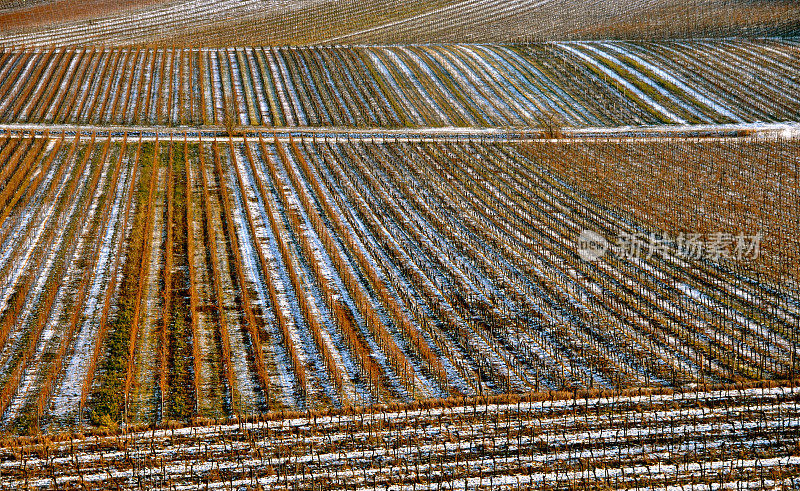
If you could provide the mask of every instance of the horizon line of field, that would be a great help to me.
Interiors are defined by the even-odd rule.
[[[270,48],[296,50],[305,50],[317,48],[363,48],[436,47],[465,46],[469,47],[500,46],[580,45],[625,42],[662,42],[667,41],[676,43],[721,42],[749,41],[800,42],[800,35],[795,36],[755,36],[681,37],[649,40],[633,38],[581,39],[562,39],[510,42],[436,42],[398,43],[320,43],[298,44],[243,44],[220,46],[183,46],[172,43],[148,42],[116,43],[96,43],[44,45],[34,44],[6,44],[0,41],[0,51],[22,51],[41,54],[46,53],[52,48],[56,51],[69,50],[113,49],[131,49],[135,48],[151,50],[173,49],[184,52],[206,52],[233,51],[256,48]]]
[[[595,141],[602,143],[669,140],[702,141],[767,140],[791,140],[800,138],[800,120],[780,123],[665,125],[577,128],[560,128],[548,131],[540,127],[483,127],[479,128],[467,127],[381,128],[309,127],[237,126],[232,132],[220,125],[206,125],[198,127],[140,126],[57,125],[0,124],[0,136],[11,138],[58,138],[62,136],[84,140],[100,137],[114,141],[133,138],[149,141],[175,139],[191,141],[228,141],[241,142],[248,138],[266,137],[286,142],[293,138],[317,140],[366,140],[376,142],[450,142],[491,143]]]

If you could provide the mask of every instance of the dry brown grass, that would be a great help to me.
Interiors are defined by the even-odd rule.
[[[233,10],[221,18],[200,15],[187,9],[177,26],[158,33],[125,34],[125,44],[152,43],[181,46],[277,45],[309,45],[332,42],[340,44],[448,43],[471,42],[521,42],[570,39],[637,39],[700,38],[726,36],[791,36],[800,34],[800,3],[790,0],[655,0],[640,5],[631,5],[621,0],[598,3],[581,0],[558,0],[528,8],[524,5],[511,5],[485,13],[487,7],[479,0],[467,5],[455,15],[450,11],[438,12],[441,8],[456,4],[457,0],[407,0],[403,2],[345,0],[336,2],[317,2],[270,5],[261,11]],[[163,3],[167,0],[89,0],[56,0],[23,8],[13,8],[0,11],[0,32],[25,29],[40,31],[64,22],[85,21],[85,30],[103,29],[92,25],[92,19]],[[117,33],[97,31],[99,39]],[[413,22],[404,21],[423,14]]]
[[[92,19],[125,11],[142,8],[156,4],[165,3],[169,0],[56,0],[47,2],[28,2],[29,6],[13,8],[0,13],[0,31],[4,30],[44,26],[66,22]]]

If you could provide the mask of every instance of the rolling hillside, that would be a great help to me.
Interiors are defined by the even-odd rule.
[[[338,44],[487,43],[579,39],[638,39],[787,36],[800,34],[800,5],[791,0],[675,0],[600,1],[596,0],[405,0],[401,2],[382,0],[366,4],[361,0],[303,0],[299,1],[255,0],[128,1],[111,4],[99,1],[77,3],[73,0],[57,0],[44,2],[8,3],[6,8],[0,8],[0,45],[135,45],[150,44],[189,46],[224,46]]]

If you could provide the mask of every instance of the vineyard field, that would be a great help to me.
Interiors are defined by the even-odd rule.
[[[544,398],[530,397],[440,401],[437,406],[383,407],[376,410],[316,414],[288,413],[279,418],[176,429],[138,430],[121,435],[45,438],[7,442],[0,446],[0,487],[42,489],[172,488],[183,489],[210,489],[229,488],[402,490],[475,489],[642,489],[795,489],[800,483],[798,444],[798,388],[764,386],[693,392],[649,392],[611,396],[561,393]]]
[[[661,208],[659,220],[644,220],[653,213],[626,214],[597,198],[599,190],[577,188],[582,181],[563,169],[593,170],[587,155],[615,155],[617,160],[668,164],[694,158],[697,173],[708,167],[732,177],[705,190],[727,196],[751,170],[771,172],[741,163],[781,161],[786,167],[783,181],[753,180],[746,194],[756,200],[736,212],[743,225],[758,224],[766,230],[796,230],[798,179],[797,140],[674,140],[656,145],[636,141],[591,139],[571,144],[541,140],[513,143],[434,141],[373,142],[367,139],[279,138],[268,133],[209,138],[196,134],[44,134],[7,132],[0,153],[13,162],[4,178],[0,297],[2,410],[7,427],[76,425],[82,421],[146,423],[249,414],[272,410],[314,410],[439,398],[571,389],[609,389],[791,379],[796,377],[800,291],[784,259],[797,242],[765,242],[762,260],[748,269],[732,261],[659,256],[632,258],[613,253],[594,263],[582,260],[575,245],[582,230],[593,230],[609,237],[663,230],[667,218],[692,212],[692,201]],[[780,188],[790,201],[775,205],[769,198]],[[722,206],[709,220],[724,219],[732,212]]]
[[[0,123],[153,126],[193,126],[394,128],[489,127],[613,127],[629,125],[732,124],[795,121],[800,113],[800,47],[795,40],[709,40],[678,42],[567,42],[527,45],[460,45],[422,46],[189,49],[163,48],[36,48],[0,50]]]
[[[800,490],[800,2],[792,0],[0,0],[0,489],[507,490]]]
[[[800,6],[792,0],[608,0],[601,2],[593,0],[410,0],[401,1],[375,0],[366,4],[361,0],[270,2],[258,0],[192,0],[188,1],[140,0],[79,2],[75,0],[0,1],[0,45],[56,46],[139,45],[213,46],[370,44],[507,43],[558,40],[614,39],[666,39],[797,36],[800,32]]]

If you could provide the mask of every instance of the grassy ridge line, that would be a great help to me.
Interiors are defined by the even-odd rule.
[[[91,404],[90,418],[93,423],[106,426],[113,426],[127,417],[129,388],[132,382],[133,362],[141,299],[141,291],[146,276],[141,271],[149,265],[147,251],[152,205],[158,165],[157,143],[140,142],[137,152],[137,165],[139,169],[139,178],[131,181],[137,184],[132,231],[127,244],[127,251],[122,272],[121,294],[116,300],[116,312],[112,321],[108,326],[108,333],[105,339],[99,338],[103,343],[104,354],[102,358],[98,383],[91,393]],[[87,385],[84,389],[84,393],[92,385]]]
[[[161,291],[162,305],[161,321],[158,327],[158,356],[155,367],[158,372],[157,384],[158,402],[159,406],[156,413],[156,419],[165,419],[165,401],[170,389],[168,382],[171,370],[168,359],[171,351],[170,339],[173,308],[171,304],[173,295],[173,264],[174,260],[173,237],[174,181],[173,163],[174,159],[174,145],[171,139],[168,154],[166,189],[166,205],[164,226],[166,230],[166,238],[164,244],[164,263],[162,271],[163,290]]]
[[[95,379],[96,368],[102,352],[109,327],[108,320],[114,292],[116,291],[123,255],[121,251],[116,255],[109,282],[104,295],[103,309],[99,321],[99,328],[91,358],[83,384],[81,393],[80,408],[84,407],[88,398]],[[120,229],[120,236],[123,240],[127,234],[129,220],[134,198],[140,159],[142,148],[141,138],[138,142],[133,162],[133,168],[130,175],[130,185],[127,191],[127,198],[124,210],[122,225]],[[126,281],[124,276],[122,282]]]
[[[192,363],[193,415],[197,415],[199,407],[200,389],[199,385],[201,365],[198,325],[198,303],[197,284],[195,267],[194,222],[193,218],[194,214],[193,207],[192,187],[194,182],[189,157],[189,150],[188,141],[184,138],[183,159],[185,170],[185,213],[187,268],[188,275],[190,328],[192,352]]]
[[[164,326],[167,347],[166,354],[166,386],[168,390],[164,393],[167,400],[161,415],[162,419],[187,419],[195,415],[197,392],[197,371],[194,367],[200,363],[199,351],[195,360],[197,339],[196,330],[196,294],[191,283],[194,267],[191,260],[194,251],[191,239],[191,229],[188,225],[188,217],[191,216],[188,173],[188,142],[171,143],[171,170],[173,187],[171,201],[172,211],[168,226],[172,235],[172,245],[170,252],[174,257],[170,283],[164,286],[170,289],[170,309],[165,311]]]

